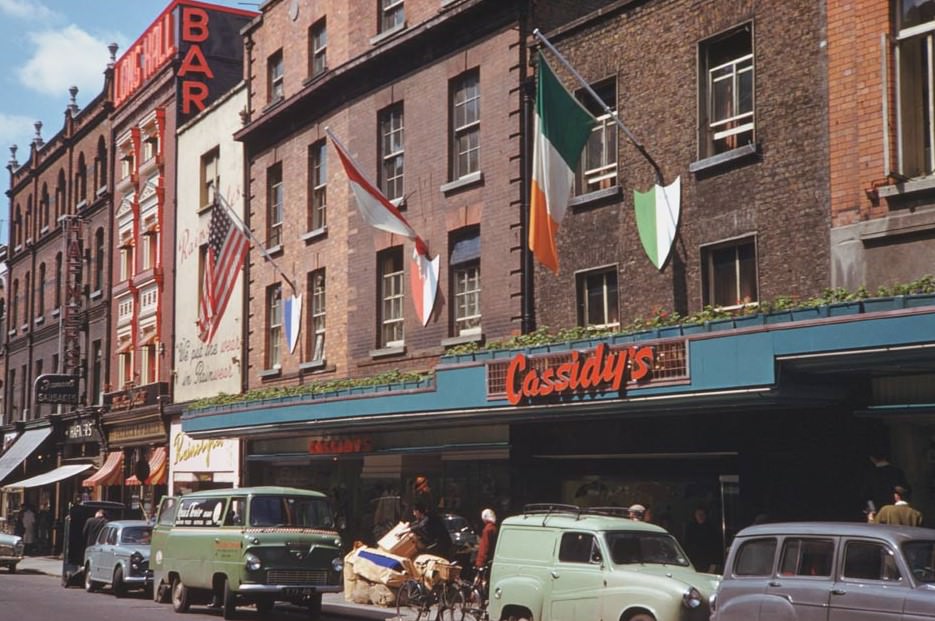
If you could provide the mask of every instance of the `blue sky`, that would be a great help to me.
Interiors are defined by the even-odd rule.
[[[18,144],[17,160],[24,162],[35,131],[33,123],[38,120],[43,122],[42,135],[45,140],[62,130],[65,109],[69,102],[68,88],[73,84],[79,88],[77,103],[81,107],[99,93],[103,85],[103,74],[109,59],[108,45],[112,42],[119,43],[118,58],[172,0],[0,0],[0,85],[3,95],[0,99],[0,161],[5,165],[9,158],[11,144]],[[258,1],[212,0],[210,3],[257,11]],[[0,236],[6,237],[6,227],[4,223]],[[5,191],[8,181],[2,184]]]

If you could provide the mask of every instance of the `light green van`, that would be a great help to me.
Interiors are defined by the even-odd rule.
[[[277,600],[308,606],[312,619],[320,617],[322,593],[342,591],[342,549],[330,504],[325,495],[318,492],[284,487],[255,487],[204,491],[163,499],[153,531],[150,557],[153,570],[154,600],[165,603],[171,601],[176,612],[186,612],[191,604],[221,603],[224,619],[233,618],[237,605],[255,604],[261,616],[268,614]]]

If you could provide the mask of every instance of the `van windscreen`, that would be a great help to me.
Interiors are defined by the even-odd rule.
[[[293,496],[255,496],[250,503],[249,522],[250,526],[259,527],[300,527],[326,529],[334,529],[334,523],[331,507],[326,499],[309,497]]]

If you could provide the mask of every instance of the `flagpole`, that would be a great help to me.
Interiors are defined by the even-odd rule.
[[[538,28],[533,30],[533,35],[546,46],[583,87],[586,91],[601,107],[604,113],[612,117],[616,124],[654,169],[659,184],[664,187],[665,185],[661,169],[655,161],[646,150],[644,146],[622,122],[619,118],[616,111],[606,104],[587,82],[552,44]]]
[[[254,235],[249,227],[247,227],[241,217],[236,213],[228,202],[219,192],[215,191],[215,196],[219,203],[233,218],[237,223],[243,232],[245,232],[266,260],[269,261],[291,288],[294,296],[298,294],[294,283],[279,266],[265,248]]]

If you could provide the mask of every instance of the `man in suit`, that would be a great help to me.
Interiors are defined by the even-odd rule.
[[[908,486],[896,485],[893,489],[893,503],[882,507],[875,515],[871,513],[871,522],[881,524],[894,524],[910,526],[921,526],[923,519],[922,513],[911,507],[908,502],[911,494]]]

